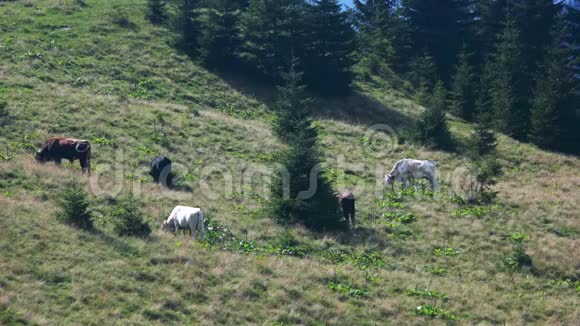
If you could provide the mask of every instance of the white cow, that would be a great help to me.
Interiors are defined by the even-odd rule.
[[[176,233],[178,229],[181,229],[189,227],[191,231],[193,239],[196,240],[199,231],[199,233],[202,241],[204,238],[205,233],[204,226],[204,214],[203,209],[186,206],[177,205],[172,211],[170,215],[167,220],[163,222],[163,231],[171,231]]]
[[[436,161],[429,160],[403,159],[396,162],[393,168],[385,177],[384,181],[385,185],[391,185],[394,191],[394,182],[399,181],[403,183],[404,187],[407,187],[409,179],[419,178],[418,179],[424,178],[428,180],[433,191],[439,187],[436,179],[436,168],[437,164]]]

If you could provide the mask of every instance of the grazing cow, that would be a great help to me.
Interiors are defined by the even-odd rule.
[[[347,222],[351,222],[354,229],[355,226],[355,197],[353,193],[349,191],[337,193],[338,203],[340,207]]]
[[[60,166],[62,159],[68,159],[71,163],[78,159],[80,162],[83,174],[86,170],[90,176],[90,168],[91,146],[89,141],[62,137],[52,137],[46,141],[36,155],[36,160],[42,163],[50,161],[54,161],[56,165]]]
[[[150,163],[150,169],[149,173],[153,178],[156,183],[160,183],[164,186],[169,187],[171,186],[171,167],[172,163],[170,159],[164,156],[155,156]]]
[[[167,220],[163,222],[162,230],[169,231],[176,233],[178,229],[184,229],[188,227],[191,231],[193,239],[196,240],[199,232],[202,241],[204,238],[205,233],[204,228],[204,214],[203,209],[186,206],[177,205],[172,211]]]
[[[384,178],[385,185],[390,185],[394,191],[394,182],[398,181],[402,182],[405,188],[408,186],[408,180],[417,178],[419,179],[424,178],[428,180],[431,186],[431,190],[434,190],[438,188],[438,184],[435,178],[436,176],[436,161],[430,160],[404,159],[397,161],[393,168]]]

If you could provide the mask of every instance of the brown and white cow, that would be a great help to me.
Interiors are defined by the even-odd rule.
[[[71,163],[78,159],[80,162],[83,174],[86,170],[90,174],[90,166],[91,146],[89,141],[62,137],[52,137],[46,141],[36,155],[36,160],[42,163],[50,161],[53,161],[60,166],[62,159],[68,159]]]
[[[340,207],[347,222],[351,222],[354,229],[355,226],[355,197],[353,193],[349,191],[342,192],[336,193],[338,199],[338,203]]]

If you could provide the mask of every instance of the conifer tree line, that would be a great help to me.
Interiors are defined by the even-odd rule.
[[[426,114],[426,119],[441,124],[439,111],[451,113],[468,121],[475,122],[483,115],[489,120],[484,125],[522,141],[532,142],[544,148],[570,152],[579,152],[580,133],[579,74],[578,54],[580,47],[580,13],[553,0],[355,0],[352,10],[343,10],[338,0],[149,0],[149,19],[155,23],[166,23],[174,27],[180,34],[179,46],[187,53],[214,69],[242,69],[253,76],[282,84],[281,74],[294,58],[298,59],[298,70],[303,72],[303,82],[309,90],[322,95],[344,95],[352,88],[354,64],[361,62],[375,74],[387,70],[405,78],[413,84],[419,101],[426,106],[437,102],[436,113]],[[428,136],[431,127],[423,124],[423,134]],[[433,133],[446,136],[444,130]]]
[[[283,84],[281,73],[286,70],[294,57],[300,65],[297,69],[304,73],[304,81],[309,89],[323,95],[345,94],[349,91],[353,78],[352,67],[355,63],[356,43],[356,35],[350,14],[344,11],[337,0],[157,0],[149,0],[148,18],[154,23],[166,22],[179,33],[180,38],[177,44],[183,51],[214,69],[243,69],[245,73],[253,75],[258,78]],[[175,12],[175,17],[168,17],[167,12]]]

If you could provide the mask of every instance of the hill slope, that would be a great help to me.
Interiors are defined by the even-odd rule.
[[[314,234],[298,226],[287,231],[259,210],[267,194],[268,175],[273,153],[284,146],[272,136],[269,126],[272,89],[232,76],[218,76],[196,65],[171,47],[174,35],[162,27],[151,26],[144,19],[144,0],[117,1],[115,6],[102,1],[51,0],[10,2],[0,6],[0,28],[0,97],[7,102],[11,120],[0,131],[0,323],[25,322],[36,324],[168,323],[343,324],[421,323],[428,318],[417,314],[417,307],[436,306],[439,318],[456,318],[463,322],[505,323],[578,323],[578,308],[580,159],[545,152],[500,136],[500,157],[506,173],[496,188],[499,192],[498,205],[462,211],[451,199],[465,164],[461,154],[434,151],[397,143],[397,129],[413,120],[420,111],[395,78],[360,77],[355,94],[340,100],[317,100],[317,122],[329,174],[338,189],[356,187],[359,226],[352,233]],[[91,193],[98,231],[91,233],[67,227],[55,220],[56,196],[65,179],[79,174],[76,168],[34,164],[32,152],[49,134],[88,138],[94,143],[93,178],[84,180]],[[381,186],[382,177],[397,159],[406,157],[429,158],[439,161],[442,190],[433,196],[419,192],[386,198]],[[211,233],[236,238],[200,244],[159,232],[159,225],[176,203],[205,207],[212,221],[229,230]],[[118,238],[112,233],[108,217],[115,196],[132,192],[140,200],[155,234],[149,239]],[[154,153],[167,153],[177,164],[181,191],[163,191],[146,179],[146,164]],[[502,266],[504,258],[512,254],[511,233],[523,232],[533,266],[510,275]],[[451,126],[457,139],[467,136],[471,126],[454,119]]]

